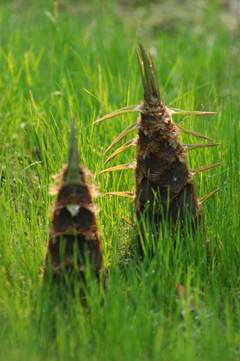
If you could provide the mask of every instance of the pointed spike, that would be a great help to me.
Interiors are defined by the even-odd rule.
[[[143,84],[144,90],[144,100],[147,102],[153,98],[158,99],[160,103],[160,96],[159,85],[157,79],[156,71],[154,65],[154,63],[150,55],[147,54],[144,48],[140,43],[137,52],[140,69],[142,77]]]
[[[193,136],[207,140],[211,142],[212,142],[214,141],[210,138],[202,134],[192,130],[186,129],[182,127],[177,124],[177,127],[183,132],[187,134],[193,135]]]
[[[152,90],[153,88],[155,92],[158,99],[160,100],[160,88],[157,76],[157,73],[154,61],[150,53],[149,53],[148,57],[149,57],[150,68],[152,75],[151,79],[152,85]]]
[[[199,203],[202,204],[214,195],[220,191],[220,188],[216,188],[216,189],[210,192],[199,199]]]
[[[209,116],[218,114],[216,112],[202,111],[193,111],[183,110],[175,108],[168,108],[168,109],[172,116],[173,115],[181,115],[198,116]]]
[[[121,197],[134,198],[135,196],[136,195],[132,192],[126,191],[117,191],[115,192],[106,192],[101,194],[104,196],[108,195],[113,196],[117,196]]]
[[[123,138],[128,134],[134,130],[138,128],[138,123],[135,123],[130,125],[125,129],[115,138],[114,139],[112,142],[107,148],[104,152],[104,154],[105,154]]]
[[[144,79],[143,85],[144,87],[144,98],[145,100],[149,98],[151,95],[151,90],[149,78],[149,67],[148,58],[146,53],[144,49],[140,44],[139,46],[139,57],[141,60],[142,72]]]
[[[145,50],[142,45],[139,46],[140,52],[140,56],[141,56],[144,69],[145,81],[145,93],[144,98],[148,99],[153,97],[159,99],[160,99],[159,88],[154,70],[151,58],[149,56]]]
[[[221,162],[216,162],[218,163],[214,163],[203,167],[201,167],[191,170],[191,172],[193,175],[207,171],[211,169],[213,169],[218,167],[223,163]]]
[[[136,138],[132,139],[127,142],[120,147],[118,148],[108,157],[104,163],[105,164],[106,164],[111,160],[124,151],[129,148],[136,145]]]
[[[72,184],[79,183],[81,180],[79,169],[80,160],[78,150],[77,138],[76,131],[76,126],[75,121],[73,118],[71,129],[69,145],[69,149],[68,166],[66,178],[65,182],[69,184]]]
[[[140,52],[140,48],[138,48],[137,51],[138,62],[141,76],[142,80],[142,84],[145,92],[146,87],[147,87],[146,83],[146,79],[145,74],[144,65]]]
[[[128,169],[134,170],[136,167],[136,162],[130,162],[132,163],[122,164],[115,166],[105,169],[98,174],[100,174],[112,172],[117,171],[126,170],[130,170]]]
[[[143,105],[141,104],[139,105],[135,105],[123,107],[106,115],[102,117],[97,119],[93,124],[98,124],[104,121],[121,115],[126,113],[133,112],[139,112],[143,111]]]
[[[205,143],[201,143],[199,144],[183,144],[183,145],[186,149],[187,150],[197,149],[204,148],[213,147],[221,145],[221,143],[209,143],[203,144]]]

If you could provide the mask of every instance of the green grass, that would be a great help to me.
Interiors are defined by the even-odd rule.
[[[77,1],[70,1],[57,12],[51,1],[2,1],[0,5],[0,173],[1,181],[0,204],[0,358],[6,360],[165,360],[240,360],[240,245],[239,241],[240,225],[240,156],[239,87],[240,83],[239,34],[236,29],[229,30],[222,20],[223,13],[216,0],[206,7],[187,10],[186,18],[178,18],[174,4],[169,1],[169,17],[156,24],[157,10],[161,18],[161,7],[121,7],[110,2],[93,1],[80,6]],[[123,217],[133,218],[133,203],[128,199],[105,197],[98,197],[99,221],[106,265],[109,269],[109,287],[107,292],[99,294],[92,283],[89,291],[88,310],[83,308],[78,298],[68,294],[50,295],[42,290],[39,275],[47,245],[49,224],[53,201],[48,192],[52,177],[67,160],[67,146],[71,119],[74,113],[78,124],[79,145],[82,161],[91,171],[100,192],[134,189],[134,176],[128,171],[106,175],[97,175],[104,167],[103,151],[117,133],[135,119],[137,115],[126,115],[94,128],[93,123],[97,116],[125,105],[138,103],[142,98],[140,79],[135,50],[139,41],[149,48],[154,47],[157,52],[157,66],[163,97],[167,105],[188,109],[216,110],[218,114],[212,118],[185,118],[184,126],[204,133],[222,144],[218,149],[195,150],[188,156],[192,168],[222,159],[223,167],[195,177],[198,195],[202,196],[217,186],[220,190],[219,194],[204,205],[205,226],[212,254],[208,266],[204,240],[206,236],[199,233],[194,241],[178,242],[175,249],[166,228],[158,243],[156,255],[153,259],[148,258],[136,269],[136,260],[131,261],[122,272],[119,263],[121,249],[133,240],[133,230],[123,221]],[[134,150],[130,150],[111,163],[128,161],[134,158]],[[175,289],[178,284],[184,285],[186,292],[185,298],[179,298]],[[184,141],[198,141],[184,136]]]

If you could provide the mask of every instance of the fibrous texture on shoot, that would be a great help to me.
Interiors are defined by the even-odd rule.
[[[47,252],[45,263],[45,275],[50,274],[53,279],[60,280],[69,275],[76,275],[84,279],[87,265],[90,270],[98,279],[102,265],[102,254],[93,198],[93,187],[88,184],[88,172],[80,162],[79,157],[77,143],[75,122],[73,120],[71,131],[68,163],[63,169],[59,176],[60,178],[60,186],[55,191],[57,198],[54,206]]]
[[[186,159],[187,150],[216,146],[210,138],[197,132],[182,128],[173,122],[172,115],[211,115],[216,113],[211,112],[187,111],[171,109],[164,105],[160,92],[153,61],[150,55],[146,53],[143,47],[139,45],[138,56],[144,92],[144,104],[125,107],[99,119],[94,123],[99,123],[127,112],[139,112],[140,115],[137,122],[129,126],[116,137],[106,151],[107,152],[129,133],[138,128],[138,136],[123,145],[108,156],[106,163],[131,146],[136,146],[136,160],[129,163],[115,166],[105,169],[102,173],[117,171],[125,169],[134,169],[136,182],[135,201],[136,217],[140,222],[147,217],[158,228],[165,219],[173,225],[179,224],[183,231],[187,221],[195,229],[201,218],[201,200],[196,197],[193,181],[194,174],[204,171],[219,165],[219,163],[193,170],[189,169]],[[185,132],[191,135],[208,141],[208,143],[189,145],[180,143],[178,135],[180,131]]]

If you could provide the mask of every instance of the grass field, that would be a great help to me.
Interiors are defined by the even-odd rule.
[[[0,204],[0,359],[8,361],[29,360],[105,360],[210,360],[240,360],[240,151],[239,92],[240,86],[239,27],[236,17],[220,7],[217,1],[202,2],[198,5],[187,2],[180,6],[170,1],[161,5],[121,5],[112,1],[66,2],[59,7],[46,0],[30,1],[0,1],[0,177],[1,181]],[[132,260],[122,271],[118,263],[122,249],[133,240],[133,231],[122,217],[133,219],[133,205],[130,199],[107,197],[99,197],[97,201],[105,264],[109,271],[109,288],[105,294],[97,292],[94,281],[90,288],[87,309],[82,307],[79,299],[68,294],[50,296],[42,291],[39,275],[47,245],[49,224],[53,199],[48,193],[53,176],[66,161],[70,124],[74,112],[77,122],[81,160],[91,171],[100,192],[134,189],[134,177],[130,170],[101,176],[97,174],[104,168],[103,152],[114,136],[136,118],[136,114],[123,116],[94,127],[93,122],[98,116],[125,105],[136,104],[143,98],[135,51],[138,41],[155,53],[162,95],[167,105],[184,109],[209,110],[217,111],[217,115],[210,118],[185,117],[184,127],[200,131],[223,145],[214,149],[193,150],[189,155],[189,162],[192,168],[222,160],[222,167],[197,176],[195,180],[198,195],[202,196],[216,187],[221,191],[204,205],[206,236],[200,232],[194,241],[179,242],[175,248],[167,229],[163,230],[155,257],[146,259],[136,268],[137,260]],[[134,149],[123,154],[110,164],[127,162],[134,158]],[[207,237],[210,241],[211,257],[208,263],[204,242]],[[184,136],[185,142],[194,142],[199,140]],[[177,293],[176,288],[181,284],[182,288]]]

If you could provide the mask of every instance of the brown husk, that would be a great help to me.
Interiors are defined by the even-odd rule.
[[[89,264],[89,268],[94,275],[99,278],[102,265],[102,254],[99,234],[96,217],[96,211],[93,202],[93,188],[87,184],[87,171],[79,162],[77,155],[77,146],[75,143],[74,156],[70,156],[68,164],[64,168],[60,176],[62,181],[57,191],[57,198],[54,206],[49,239],[45,262],[44,275],[50,275],[55,280],[60,281],[65,279],[66,277],[74,275],[84,280],[87,264]],[[75,129],[73,129],[71,138],[73,144],[75,136]],[[70,209],[75,206],[75,212]]]
[[[178,131],[177,127],[172,120],[171,114],[168,109],[161,100],[156,75],[151,57],[145,53],[141,45],[138,53],[144,88],[144,105],[140,115],[137,147],[136,182],[136,214],[138,221],[142,220],[142,215],[149,217],[157,227],[162,221],[167,220],[173,225],[179,224],[182,230],[189,219],[194,229],[200,219],[201,213],[201,208],[196,196],[191,173],[186,162],[185,149],[178,140]]]

